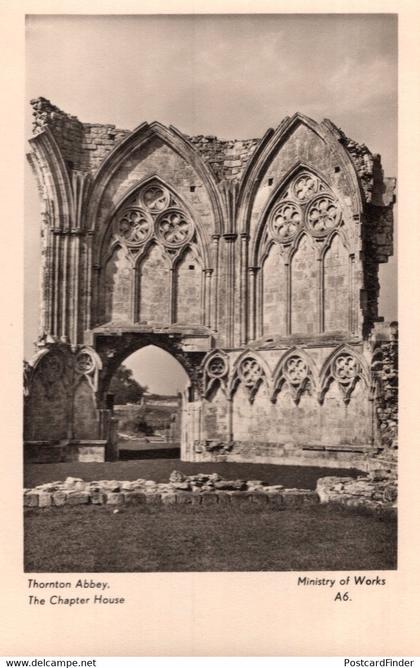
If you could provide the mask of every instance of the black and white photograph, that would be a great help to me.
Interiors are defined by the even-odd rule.
[[[24,569],[26,573],[298,572],[303,585],[314,585],[324,571],[383,571],[397,570],[398,336],[397,291],[397,14],[280,14],[69,15],[26,15],[25,183],[24,430]]]

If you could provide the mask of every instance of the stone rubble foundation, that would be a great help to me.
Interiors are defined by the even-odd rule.
[[[42,484],[30,489],[25,489],[23,499],[25,508],[38,508],[70,506],[93,504],[119,507],[125,505],[151,505],[155,506],[182,505],[206,506],[213,505],[236,506],[251,503],[253,508],[265,508],[282,509],[329,503],[367,510],[371,512],[394,511],[396,506],[397,490],[396,483],[390,472],[375,471],[366,476],[360,476],[356,479],[349,477],[325,477],[318,480],[316,490],[285,488],[281,485],[270,485],[258,480],[225,480],[218,474],[200,474],[187,476],[175,470],[171,475],[168,483],[158,483],[151,480],[139,479],[132,481],[105,480],[88,482],[79,478],[69,477],[65,480]]]

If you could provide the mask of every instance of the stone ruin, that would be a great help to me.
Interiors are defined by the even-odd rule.
[[[352,476],[341,477],[331,476],[318,478],[316,490],[308,489],[286,488],[280,484],[268,484],[260,480],[226,480],[216,473],[187,475],[173,470],[167,483],[144,479],[126,481],[108,480],[86,481],[80,478],[69,477],[65,480],[41,484],[33,488],[23,489],[23,509],[41,509],[55,507],[87,505],[114,507],[134,506],[153,507],[177,506],[212,507],[217,505],[227,510],[238,505],[261,510],[284,510],[290,508],[299,508],[325,503],[380,515],[396,516],[397,485],[394,475],[380,470],[374,470],[366,475],[359,475],[355,480]]]
[[[384,324],[378,314],[378,268],[393,253],[393,211],[395,179],[384,178],[380,157],[349,138],[328,119],[319,123],[297,113],[257,140],[222,140],[212,136],[189,137],[171,126],[144,122],[133,131],[115,129],[113,125],[83,123],[41,98],[33,100],[34,128],[29,157],[41,196],[42,298],[40,331],[35,358],[25,366],[25,457],[39,461],[101,461],[117,457],[117,422],[108,398],[110,379],[126,357],[144,346],[155,345],[171,353],[187,372],[191,384],[184,394],[182,409],[181,459],[191,461],[240,461],[366,468],[375,456],[375,468],[393,459],[397,441],[398,333],[396,323]]]

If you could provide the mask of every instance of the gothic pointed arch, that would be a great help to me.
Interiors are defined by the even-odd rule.
[[[34,168],[40,190],[43,194],[43,199],[49,201],[49,206],[47,210],[50,215],[50,226],[55,229],[67,230],[72,226],[73,195],[71,181],[60,149],[50,129],[47,127],[29,140],[32,150],[30,158],[30,164]]]
[[[172,262],[161,243],[156,239],[152,239],[138,258],[135,276],[135,292],[134,319],[141,324],[153,324],[168,325],[171,321],[171,300]]]
[[[298,405],[302,395],[306,392],[311,394],[317,392],[317,371],[315,363],[309,354],[303,348],[293,347],[284,354],[279,361],[273,373],[273,391],[271,399],[274,403],[279,393],[285,388],[287,388],[295,404]]]
[[[251,239],[250,252],[252,264],[260,267],[261,259],[265,259],[268,245],[274,242],[280,245],[283,251],[295,248],[298,235],[305,230],[314,238],[321,241],[328,240],[332,233],[343,226],[342,206],[336,194],[318,170],[298,161],[288,172],[273,192],[262,213],[254,235]]]
[[[230,365],[228,356],[222,349],[215,349],[206,355],[202,363],[202,374],[203,378],[202,383],[202,393],[205,398],[210,398],[219,387],[226,396],[227,392]]]
[[[99,296],[100,294],[99,318],[103,323],[118,322],[130,322],[132,315],[134,259],[130,254],[128,249],[116,239],[107,251],[106,257],[104,257]]]
[[[154,346],[160,348],[170,354],[182,367],[190,380],[191,385],[199,390],[200,379],[200,375],[197,370],[199,366],[195,357],[182,349],[183,348],[170,338],[163,336],[157,336],[152,333],[144,332],[139,337],[134,334],[123,337],[118,337],[112,341],[105,341],[99,346],[98,351],[102,364],[102,369],[99,377],[98,392],[99,403],[103,403],[111,381],[113,376],[121,364],[131,355],[137,351],[148,346]],[[199,361],[203,358],[200,354]]]
[[[95,262],[99,263],[108,246],[117,240],[133,249],[135,255],[135,249],[141,250],[147,246],[146,242],[154,237],[158,238],[168,248],[174,249],[173,256],[176,257],[175,248],[182,248],[182,244],[191,240],[194,235],[194,240],[205,268],[210,267],[211,262],[209,254],[210,244],[205,231],[189,206],[174,187],[157,174],[153,174],[134,185],[122,195],[110,212],[108,218],[107,227],[96,248]],[[172,236],[177,236],[177,239],[166,239],[160,224],[166,210],[176,213],[184,213],[187,217],[181,224],[185,231],[191,220],[193,224],[194,233],[184,234],[182,229],[172,231]]]
[[[179,251],[173,264],[173,321],[179,324],[200,325],[204,323],[204,276],[202,259],[196,246],[192,243],[188,243]]]
[[[348,239],[343,229],[334,229],[329,234],[321,250],[322,280],[321,290],[322,304],[322,328],[324,332],[347,332],[352,330],[352,304],[351,285],[352,255],[349,250]]]
[[[331,384],[336,382],[341,392],[343,401],[346,405],[350,402],[351,396],[357,384],[361,382],[365,384],[366,388],[370,388],[370,374],[365,361],[359,353],[346,344],[342,344],[329,355],[322,366],[320,373],[320,383],[319,402],[322,404]]]
[[[292,244],[290,252],[290,262],[288,275],[290,300],[289,309],[289,326],[290,334],[295,334],[309,336],[315,335],[319,329],[319,279],[318,254],[316,243],[306,229],[302,229],[298,233]]]
[[[255,351],[248,349],[239,355],[233,366],[228,388],[228,395],[231,400],[239,384],[243,385],[247,393],[249,402],[253,402],[260,386],[265,383],[270,391],[271,387],[271,373],[266,363],[260,355]]]
[[[89,229],[95,230],[99,217],[99,208],[108,184],[121,166],[129,161],[132,156],[141,149],[147,150],[147,144],[154,139],[159,140],[191,165],[202,182],[210,199],[214,224],[214,232],[219,235],[223,229],[223,206],[214,177],[194,147],[182,133],[172,126],[168,128],[157,122],[150,123],[143,123],[139,126],[118,144],[108,155],[94,176],[87,218]]]
[[[264,176],[275,158],[292,135],[299,127],[304,128],[315,136],[328,152],[334,156],[344,174],[354,199],[354,209],[357,214],[361,213],[363,205],[362,192],[355,168],[347,152],[339,140],[338,132],[332,124],[328,122],[318,123],[300,113],[296,113],[293,117],[284,119],[275,131],[267,133],[252,156],[242,177],[240,187],[238,209],[238,230],[244,234],[250,234],[251,215],[254,201],[262,183]]]
[[[206,276],[209,260],[208,247],[198,221],[178,193],[157,176],[153,175],[130,189],[127,195],[118,202],[111,213],[107,232],[98,251],[97,263],[101,270],[99,277],[99,292],[105,304],[112,302],[116,293],[117,317],[105,306],[105,321],[126,320],[146,324],[154,323],[167,324],[174,323],[203,325],[206,317],[205,308]],[[120,283],[127,294],[127,299],[123,300]]]

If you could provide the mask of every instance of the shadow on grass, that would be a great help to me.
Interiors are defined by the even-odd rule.
[[[153,508],[149,506],[125,507],[115,513],[112,507],[80,506],[36,510],[28,509],[25,513],[25,572],[157,572],[351,570],[380,570],[395,569],[397,561],[397,527],[395,519],[363,515],[354,511],[318,506],[280,511],[248,508],[195,507],[177,507]]]

